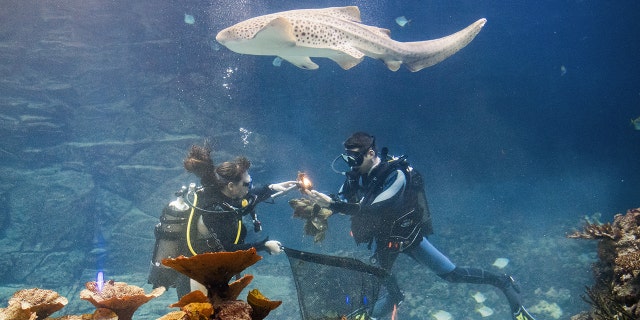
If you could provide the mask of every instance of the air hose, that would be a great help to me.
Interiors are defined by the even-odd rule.
[[[197,204],[198,197],[197,196],[197,192],[195,192],[195,184],[191,182],[189,189],[189,193],[193,193],[194,197],[193,201],[191,205],[191,209],[187,224],[186,237],[188,248],[191,253],[193,256],[197,255],[197,254],[193,248],[191,241],[191,226],[193,218]]]

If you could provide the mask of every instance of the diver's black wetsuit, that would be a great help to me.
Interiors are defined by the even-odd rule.
[[[386,270],[390,271],[399,253],[406,253],[419,263],[430,268],[440,277],[450,282],[489,284],[495,286],[503,291],[508,300],[514,315],[523,310],[519,293],[509,276],[495,274],[478,268],[458,267],[428,241],[427,236],[432,233],[430,216],[424,190],[424,186],[421,176],[402,159],[392,162],[384,160],[367,174],[360,176],[354,171],[347,173],[347,178],[339,192],[340,200],[332,204],[331,208],[335,211],[350,215],[352,232],[356,243],[368,243],[370,247],[375,244],[375,252],[372,260]],[[392,277],[386,285],[389,294],[376,303],[372,317],[380,317],[392,311],[393,305],[402,301],[402,294]]]
[[[257,219],[255,210],[257,204],[271,198],[275,192],[267,186],[263,187],[250,189],[247,195],[240,199],[232,199],[215,189],[206,187],[198,191],[198,198],[190,234],[194,235],[191,240],[192,246],[196,254],[211,252],[245,250],[254,247],[257,251],[266,250],[265,245],[267,238],[261,241],[253,243],[244,243],[247,233],[247,229],[242,221],[245,215],[250,215],[254,221],[254,231],[260,231],[260,223]],[[191,291],[188,277],[180,275],[176,281],[176,290],[179,298]],[[188,256],[193,255],[189,248],[185,246],[183,255]],[[206,227],[206,233],[203,232],[202,226]]]
[[[267,186],[251,189],[247,195],[240,199],[232,199],[217,191],[208,191],[214,188],[204,188],[204,190],[199,192],[199,198],[197,206],[200,210],[196,210],[196,214],[202,216],[202,222],[209,233],[201,236],[198,253],[221,251],[221,248],[217,247],[217,242],[223,246],[222,250],[227,251],[245,250],[253,246],[258,250],[264,250],[264,241],[245,244],[244,241],[247,234],[247,230],[242,221],[243,216],[250,215],[254,220],[254,231],[259,231],[259,221],[257,221],[255,209],[257,204],[270,198],[275,192],[268,188]]]

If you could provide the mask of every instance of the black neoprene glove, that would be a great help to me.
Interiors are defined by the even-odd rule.
[[[254,243],[251,245],[258,251],[268,251],[265,245],[265,244],[269,239],[269,237],[267,237],[262,240]]]

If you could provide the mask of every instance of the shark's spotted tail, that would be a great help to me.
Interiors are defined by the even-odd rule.
[[[414,72],[418,71],[424,68],[432,66],[444,60],[464,47],[472,41],[486,23],[486,19],[482,18],[462,30],[448,36],[441,38],[427,41],[411,42],[401,43],[406,51],[411,52],[401,59],[408,69]],[[387,63],[388,67],[393,70],[391,65]]]

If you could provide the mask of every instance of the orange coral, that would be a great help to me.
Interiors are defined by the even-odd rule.
[[[190,320],[206,320],[210,319],[214,312],[214,310],[211,304],[207,302],[202,303],[191,303],[187,305],[182,309],[188,316]]]
[[[195,290],[186,295],[181,298],[179,302],[170,305],[170,307],[180,307],[183,314],[181,318],[175,318],[178,319],[188,319],[192,320],[201,319],[210,319],[210,318],[214,311],[213,307],[206,296],[200,290]],[[174,319],[172,318],[166,318],[165,320]]]
[[[170,305],[170,307],[177,307],[181,308],[191,303],[197,303],[208,302],[208,298],[205,296],[203,292],[198,290],[195,290],[185,295],[176,303]]]
[[[252,320],[261,320],[265,318],[270,312],[276,308],[281,305],[282,301],[273,301],[266,298],[262,294],[258,289],[254,289],[249,292],[247,297],[247,301],[253,310],[252,316]]]
[[[105,308],[97,308],[94,313],[93,313],[89,319],[94,320],[118,320],[119,318],[118,316],[113,310]]]
[[[128,320],[132,318],[134,312],[142,305],[150,300],[163,294],[165,291],[165,287],[159,287],[155,289],[149,294],[145,294],[142,288],[135,286],[129,285],[123,282],[115,282],[112,280],[105,282],[101,291],[96,282],[87,282],[85,285],[86,289],[82,290],[80,294],[81,299],[89,301],[97,308],[105,308],[111,310],[117,314],[119,320]]]
[[[247,250],[241,250],[233,252],[220,252],[199,254],[188,258],[183,256],[173,259],[165,259],[161,262],[167,266],[172,268],[177,271],[202,284],[207,288],[210,301],[215,305],[220,301],[231,300],[236,299],[239,293],[252,280],[252,276],[246,276],[230,285],[229,282],[233,276],[241,272],[261,259],[254,247]]]
[[[186,312],[182,311],[173,311],[157,319],[158,320],[182,320],[186,319],[187,315]]]

